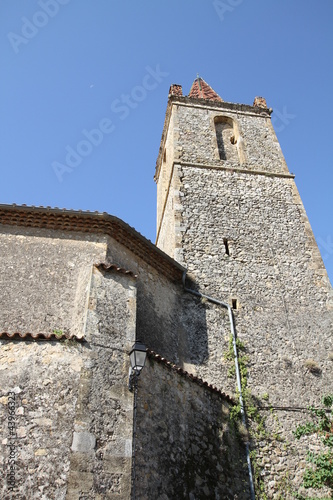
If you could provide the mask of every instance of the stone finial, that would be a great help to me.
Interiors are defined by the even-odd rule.
[[[181,85],[176,84],[172,84],[170,87],[169,92],[169,96],[183,96],[182,87]]]
[[[253,105],[255,107],[265,108],[266,110],[267,106],[266,99],[263,97],[256,96],[254,100]]]

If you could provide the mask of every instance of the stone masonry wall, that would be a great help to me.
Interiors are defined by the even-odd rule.
[[[174,116],[172,112],[169,120],[170,127],[164,143],[163,148],[161,152],[161,165],[159,177],[159,181],[157,189],[157,197],[160,199],[166,199],[166,194],[168,193],[170,178],[174,157],[174,148],[175,138],[177,141],[177,132],[174,125]],[[157,210],[157,227],[159,227],[161,219],[163,218],[163,214],[164,208],[163,204],[160,204]]]
[[[174,164],[169,176],[171,176],[165,200],[165,204],[163,214],[167,214],[167,216],[160,219],[161,224],[157,226],[158,233],[156,241],[158,246],[163,249],[166,253],[179,262],[183,262],[182,245],[182,222],[181,211],[182,207],[181,202],[181,198],[182,194],[180,190],[181,184],[181,178],[178,165]]]
[[[79,387],[80,373],[85,364],[84,348],[80,345],[73,347],[57,341],[9,341],[1,340],[0,351],[1,389],[0,403],[1,445],[0,458],[1,462],[0,495],[2,499],[19,498],[23,499],[34,498],[65,498],[70,464],[69,459],[73,436],[73,424]],[[15,474],[13,497],[9,489],[9,473],[12,465]],[[10,419],[9,402],[14,402],[15,420]],[[11,451],[15,460],[10,461]],[[14,398],[9,397],[13,391]]]
[[[320,405],[321,396],[332,391],[332,333],[333,316],[332,289],[296,187],[292,178],[289,174],[269,118],[239,112],[233,114],[240,134],[239,141],[243,149],[237,164],[219,160],[214,123],[214,117],[224,113],[209,106],[179,106],[177,111],[178,141],[175,154],[174,183],[180,185],[176,197],[179,205],[176,211],[165,213],[161,231],[172,222],[175,233],[179,226],[182,233],[181,252],[173,251],[188,270],[194,286],[203,293],[234,305],[234,313],[238,337],[245,343],[248,357],[248,384],[259,405],[264,406],[262,397],[269,399],[269,404],[276,408],[274,419],[267,417],[268,443],[263,438],[257,450],[268,497],[277,499],[282,490],[287,499],[287,481],[297,490],[305,466],[304,457],[311,444],[307,439],[296,443],[292,434],[298,422],[306,420],[306,407],[310,404]],[[201,356],[202,363],[192,364],[193,371],[213,383],[233,389],[225,380],[227,368],[223,355],[228,351],[228,326],[222,313],[213,305],[206,306],[205,354]],[[309,359],[318,367],[316,375],[308,369]],[[304,407],[303,414],[291,408]],[[279,434],[279,440],[271,437]],[[245,162],[241,163],[242,154]]]
[[[225,500],[232,499],[248,499],[248,484],[244,469],[246,462],[244,447],[241,438],[236,436],[234,429],[229,420],[230,405],[219,394],[215,394],[153,360],[149,359],[139,379],[137,413],[138,426],[136,435],[135,482],[135,494],[140,500],[153,499],[160,500],[199,499],[204,498]]]
[[[230,331],[230,326],[226,310],[213,306],[185,293],[180,278],[179,282],[172,282],[166,278],[141,259],[134,260],[129,252],[125,252],[121,246],[112,242],[108,247],[108,260],[131,270],[137,275],[137,338],[144,342],[148,348],[152,349],[171,361],[179,365],[191,373],[196,373],[200,366],[200,372],[205,380],[206,373],[210,381],[214,381],[222,391],[227,391],[228,385],[234,390],[234,383],[229,383],[227,376],[227,367],[216,366],[216,377],[214,378],[207,367],[208,353],[208,332],[209,324],[213,323],[219,332],[219,336],[215,339],[211,347],[218,359],[222,359],[220,352],[221,342],[227,343]]]
[[[136,289],[134,279],[124,274],[94,269],[92,277],[86,333],[90,353],[86,369],[81,371],[78,399],[73,423],[74,431],[70,459],[70,470],[66,498],[71,499],[84,497],[98,499],[129,499],[131,494],[132,435],[133,431],[133,396],[128,390],[129,352],[135,338],[136,300]]]
[[[0,331],[19,332],[31,332],[35,333],[44,332],[50,333],[55,330],[60,330],[67,334],[81,336],[84,328],[84,314],[92,265],[105,260],[107,246],[105,237],[39,229],[31,229],[15,227],[0,226],[0,263],[1,269],[0,282],[1,302]]]
[[[190,470],[177,478],[176,471],[186,466],[179,462],[186,461],[188,450],[183,447],[192,439],[200,441],[190,430],[205,427],[209,433],[210,426],[216,415],[216,426],[221,429],[228,425],[227,415],[221,416],[220,410],[212,409],[206,415],[203,409],[210,408],[211,403],[203,388],[193,389],[191,384],[170,374],[154,363],[155,371],[151,373],[152,365],[148,364],[139,379],[139,397],[149,402],[150,412],[138,410],[136,427],[138,435],[135,449],[136,461],[135,474],[137,479],[136,492],[138,498],[157,498],[157,494],[165,500],[169,498],[187,498],[192,487],[195,493],[194,498],[200,498],[204,491],[209,491],[208,497],[213,494],[211,483],[205,483],[220,475],[221,463],[212,459],[200,447],[197,462],[189,454],[189,461],[193,460]],[[184,292],[181,282],[173,283],[155,270],[146,262],[140,259],[134,260],[129,252],[124,252],[122,246],[109,242],[107,259],[129,269],[137,275],[137,338],[145,342],[147,346],[194,375],[198,374],[215,385],[223,392],[234,392],[235,382],[227,377],[228,367],[223,360],[223,348],[228,344],[230,325],[226,310],[202,301]],[[231,487],[232,479],[225,488],[216,480],[216,498],[225,498],[233,498],[232,494],[243,494],[237,480]],[[169,452],[169,435],[172,435],[172,446],[177,452],[175,462],[170,465]],[[197,396],[201,402],[201,412],[193,414]],[[200,476],[205,465],[210,471],[209,480]],[[215,357],[216,363],[213,370],[208,364],[209,354]],[[212,339],[208,337],[208,329],[213,329],[219,334]],[[240,446],[232,440],[230,447],[222,445],[222,450],[231,449],[233,445]],[[167,429],[161,436],[159,430],[162,426]],[[233,473],[228,472],[224,475],[233,479]],[[139,439],[140,434],[144,432],[143,443]],[[248,481],[246,472],[242,481]],[[183,422],[188,422],[185,432]],[[245,499],[249,488],[245,487]],[[231,467],[238,473],[241,469]],[[196,475],[198,484],[194,486]],[[198,437],[202,430],[198,429]]]
[[[208,165],[235,167],[270,172],[289,173],[279,144],[274,132],[269,115],[263,111],[262,116],[251,112],[237,112],[237,110],[223,109],[223,103],[217,108],[207,106],[203,107],[197,106],[179,106],[174,121],[177,131],[177,140],[174,145],[174,160],[189,163],[200,163]],[[220,159],[217,143],[215,122],[223,117],[233,120],[236,133],[238,156],[238,161],[234,159],[224,161]]]
[[[15,498],[99,499],[110,498],[130,498],[131,486],[133,396],[128,390],[129,351],[135,339],[136,323],[136,284],[133,275],[121,271],[97,269],[92,263],[105,260],[106,240],[78,235],[53,233],[46,236],[44,231],[21,231],[17,229],[2,237],[2,248],[10,242],[8,259],[1,263],[4,277],[3,285],[12,295],[16,289],[16,301],[12,305],[4,292],[2,296],[1,323],[10,334],[20,329],[23,338],[0,338],[0,457],[1,463],[0,496],[5,499],[14,498],[9,490],[8,474],[12,466],[15,474],[14,493]],[[35,340],[26,332],[51,334],[55,326],[71,334],[79,331],[84,340],[67,339],[62,335],[61,340]],[[80,329],[71,329],[73,314],[71,307],[77,301],[80,305],[78,316]],[[62,321],[54,323],[53,315],[43,315],[42,311],[53,311],[53,299],[59,308],[58,317]],[[37,303],[31,315],[25,304],[38,299],[41,303]],[[22,319],[9,308],[15,305]],[[32,287],[25,288],[27,276]],[[12,451],[14,459],[10,463]]]
[[[208,359],[208,343],[206,317],[207,306],[185,294],[181,282],[172,282],[145,261],[135,256],[112,238],[53,231],[4,227],[1,240],[2,256],[2,312],[0,316],[2,328],[9,332],[52,334],[56,331],[84,337],[84,343],[73,340],[34,340],[27,336],[22,339],[2,339],[0,347],[2,378],[0,399],[2,455],[4,471],[8,466],[8,392],[16,390],[16,415],[18,428],[16,481],[18,494],[41,498],[45,495],[51,498],[129,498],[131,485],[131,456],[133,396],[127,389],[129,361],[128,354],[136,334],[149,347],[192,373]],[[212,320],[220,323],[221,335],[227,336],[228,322],[221,322],[221,311],[217,312]],[[121,268],[117,273],[113,267],[94,266],[100,262],[110,262]],[[160,471],[166,478],[170,470],[166,461]],[[3,477],[1,494],[5,497],[8,485]],[[225,390],[225,380],[218,389]],[[188,404],[183,412],[192,411]],[[175,420],[175,433],[179,423]]]
[[[137,281],[137,338],[146,344],[149,348],[158,352],[167,358],[177,363],[182,355],[182,344],[183,340],[186,335],[186,326],[182,322],[180,316],[181,307],[180,302],[183,296],[181,278],[178,283],[172,282],[143,260],[138,258],[134,259],[130,252],[125,252],[121,245],[110,241],[108,248],[107,259],[131,271],[138,276]]]
[[[247,347],[249,377],[248,382],[252,392],[259,400],[265,395],[274,407],[306,407],[311,404],[320,406],[321,396],[332,391],[332,307],[330,286],[318,250],[310,233],[292,180],[225,172],[213,172],[183,167],[184,193],[184,206],[190,235],[184,230],[184,253],[189,271],[203,292],[231,303],[233,299],[238,301],[235,312],[237,334]],[[266,469],[267,483],[274,487],[280,484],[282,475],[295,476],[295,485],[299,485],[309,443],[305,441],[296,445],[292,432],[298,423],[306,421],[306,415],[295,411],[277,411],[278,425],[274,419],[267,423],[272,435],[281,430],[280,439],[293,444],[289,451],[282,452],[280,443],[275,443]],[[209,380],[211,376],[215,383],[221,358],[227,349],[227,344],[222,342],[220,332],[207,314],[208,359],[205,364],[197,367],[197,372]],[[209,201],[220,184],[225,192],[214,208]],[[200,201],[212,207],[209,211],[201,209],[194,194],[199,189],[201,194]],[[307,367],[307,360],[313,360],[319,370],[316,376]],[[226,255],[223,238],[228,240],[230,255]],[[261,457],[267,461],[268,449]],[[216,357],[217,345],[222,356]],[[194,251],[194,240],[198,243]]]
[[[294,186],[291,180],[235,173],[201,170],[190,167],[183,167],[183,213],[187,220],[187,228],[184,232],[184,253],[189,273],[196,278],[202,292],[231,302],[233,298],[237,300],[236,316],[239,335],[249,340],[250,350],[256,358],[252,369],[257,391],[267,392],[268,381],[272,379],[270,388],[278,401],[287,387],[281,381],[280,365],[283,357],[289,357],[302,366],[307,358],[313,358],[319,363],[322,371],[322,378],[310,378],[317,390],[323,390],[330,377],[331,364],[328,355],[332,347],[330,335],[331,331],[331,291],[327,276],[324,272],[319,252],[308,232]],[[293,381],[283,399],[289,403],[302,393]],[[265,366],[272,376],[257,377],[254,373],[263,371]],[[230,256],[226,254],[223,238],[228,240]],[[218,186],[223,186],[224,196],[217,197]],[[194,195],[198,190],[201,194],[200,200]],[[304,385],[304,375],[299,378]],[[212,208],[205,210],[204,205]]]

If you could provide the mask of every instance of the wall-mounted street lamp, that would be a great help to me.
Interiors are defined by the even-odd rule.
[[[141,341],[137,340],[133,345],[131,352],[129,353],[131,366],[129,376],[129,390],[132,391],[135,386],[137,382],[137,378],[145,364],[146,357],[147,353],[146,347]]]

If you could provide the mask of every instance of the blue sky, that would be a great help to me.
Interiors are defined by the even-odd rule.
[[[331,145],[333,107],[332,88],[333,2],[329,0],[219,0],[118,1],[108,0],[0,0],[0,125],[1,202],[104,211],[120,217],[151,240],[155,240],[156,188],[153,178],[170,84],[180,83],[186,95],[198,72],[226,101],[252,104],[255,96],[264,96],[273,111],[273,122],[290,171],[296,174],[296,182],[332,282],[333,276],[332,168]],[[78,149],[82,152],[79,157],[72,152]],[[85,146],[88,137],[91,147]]]

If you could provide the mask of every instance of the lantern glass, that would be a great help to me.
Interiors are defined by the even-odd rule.
[[[146,346],[139,341],[136,341],[132,348],[131,352],[130,353],[130,361],[132,370],[134,370],[138,372],[141,371],[145,364],[146,356]]]

